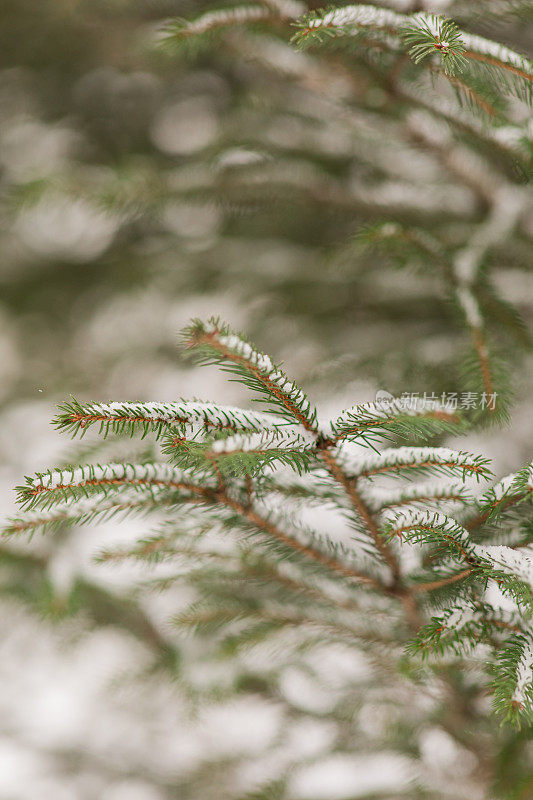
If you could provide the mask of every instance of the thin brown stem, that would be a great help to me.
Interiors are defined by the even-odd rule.
[[[447,75],[444,71],[435,67],[428,67],[434,73],[443,76],[451,84],[464,92],[474,103],[491,117],[495,117],[499,116],[495,108],[484,98],[470,86],[456,76]]]
[[[519,68],[502,61],[494,57],[478,53],[471,51],[465,50],[462,54],[464,57],[479,61],[493,65],[517,75],[533,83],[533,75]]]
[[[452,584],[463,579],[472,573],[473,569],[469,568],[455,575],[442,579],[420,584],[415,584],[411,586],[411,591],[414,593],[419,593],[429,591],[440,588],[444,586]]]
[[[321,450],[321,455],[328,467],[332,475],[343,488],[366,526],[377,548],[386,562],[389,566],[396,582],[399,578],[400,574],[399,564],[393,553],[386,543],[381,535],[377,525],[369,509],[356,488],[356,481],[347,477],[335,458],[328,449]]]
[[[483,330],[476,326],[472,331],[473,344],[479,361],[484,390],[487,396],[494,394],[494,389],[489,357],[488,351]],[[494,412],[496,407],[488,405],[490,411]]]
[[[112,478],[107,479],[103,478],[99,479],[87,480],[80,484],[59,484],[55,486],[38,485],[31,490],[28,494],[31,496],[35,496],[44,492],[54,492],[69,488],[74,488],[90,486],[106,486],[110,485],[135,486],[152,486],[165,487],[171,489],[180,489],[190,491],[194,493],[207,496],[210,492],[209,489],[184,482],[168,481],[152,478],[148,479]]]
[[[347,476],[331,452],[332,442],[327,442],[320,451],[321,455],[332,475],[343,488],[365,525],[374,543],[391,570],[394,581],[392,587],[386,587],[385,592],[398,598],[402,604],[408,624],[415,633],[422,626],[423,621],[415,600],[409,588],[404,586],[401,577],[400,565],[396,557],[382,537],[377,524],[370,510],[357,490],[356,485],[356,480]]]
[[[523,498],[524,494],[517,494],[503,497],[495,501],[490,508],[475,517],[469,521],[465,523],[464,527],[469,531],[475,530],[485,522],[486,522],[492,512],[499,506],[506,508],[513,505],[518,502]]]

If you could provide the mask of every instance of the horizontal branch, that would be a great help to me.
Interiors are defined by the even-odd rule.
[[[131,464],[110,463],[103,465],[88,465],[74,469],[54,470],[27,479],[27,485],[18,487],[18,501],[27,508],[38,506],[50,507],[57,502],[57,498],[68,498],[78,490],[83,494],[88,495],[88,490],[100,489],[105,492],[108,487],[129,486],[134,488],[159,487],[183,490],[204,496],[213,491],[209,484],[211,477],[207,475],[202,476],[203,485],[198,485],[198,476],[170,466],[165,463]]]
[[[461,451],[455,451],[448,448],[439,447],[433,448],[401,447],[387,449],[378,454],[372,455],[350,464],[350,471],[353,476],[370,478],[377,475],[398,474],[404,471],[414,471],[438,473],[445,473],[449,472],[472,476],[478,478],[487,478],[491,473],[487,466],[489,460]]]
[[[199,433],[212,433],[218,431],[251,431],[255,432],[284,430],[288,427],[274,415],[235,407],[195,401],[161,402],[142,402],[80,403],[76,399],[60,406],[60,414],[53,420],[57,428],[74,433],[83,432],[92,424],[100,424],[100,433],[107,435],[110,430],[118,434],[134,433],[136,427],[140,427],[146,434],[149,430],[159,435],[170,427],[177,427],[186,430],[193,435]]]

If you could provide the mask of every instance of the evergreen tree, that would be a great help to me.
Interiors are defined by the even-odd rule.
[[[60,296],[77,311],[46,329],[48,348],[61,344],[61,362],[30,358],[12,392],[44,382],[58,389],[86,388],[84,369],[102,402],[65,404],[57,421],[60,429],[81,434],[96,423],[109,440],[80,447],[69,463],[31,479],[19,494],[26,511],[10,523],[7,535],[53,528],[48,554],[4,544],[0,555],[12,574],[3,591],[54,614],[81,610],[96,625],[118,624],[146,643],[189,696],[205,695],[192,675],[206,656],[229,657],[228,679],[212,687],[211,701],[238,693],[283,704],[288,716],[316,722],[325,715],[284,689],[290,671],[329,691],[327,718],[336,731],[320,756],[393,751],[415,763],[415,775],[371,797],[527,797],[531,789],[531,471],[525,466],[481,494],[469,479],[491,478],[486,459],[443,446],[444,437],[507,416],[516,370],[531,341],[519,311],[531,314],[531,301],[512,282],[527,272],[531,229],[529,105],[532,73],[522,26],[532,13],[526,2],[450,2],[441,18],[428,3],[389,2],[310,11],[305,3],[268,0],[260,3],[183,5],[187,19],[164,23],[162,35],[146,24],[139,63],[158,77],[127,76],[144,118],[124,117],[129,94],[118,77],[135,44],[125,33],[114,68],[115,102],[108,77],[93,75],[95,41],[75,16],[69,22],[70,41],[84,42],[74,55],[65,46],[59,66],[76,106],[77,122],[92,154],[44,172],[5,171],[2,202],[18,238],[38,255],[29,257],[7,240],[16,267],[3,282],[9,307],[20,309],[20,329],[36,349],[46,328],[27,325],[36,307],[51,320]],[[163,370],[174,351],[149,333],[180,295],[230,290],[242,305],[260,299],[248,321],[252,334],[281,349],[287,320],[298,323],[298,342],[314,347],[308,385],[335,386],[354,376],[370,376],[395,393],[419,394],[357,405],[329,422],[320,421],[308,398],[271,360],[218,322],[192,325],[186,341],[207,363],[220,362],[261,399],[267,410],[254,411],[189,400],[165,403],[107,402],[106,374],[135,348],[141,375],[153,358]],[[132,511],[158,515],[158,531],[129,547],[102,552],[102,562],[136,559],[155,565],[155,576],[142,582],[134,598],[79,578],[64,596],[48,578],[53,550],[75,525]],[[190,650],[154,625],[142,599],[156,588],[169,596],[184,583],[195,598],[174,620],[198,635]],[[179,790],[183,797],[239,797],[239,773],[222,760],[188,777]],[[308,796],[296,777],[308,756],[283,759],[278,751],[277,763],[254,797]],[[436,730],[473,766],[468,775],[438,774],[419,757]],[[68,212],[90,217],[93,235],[54,245],[53,222]],[[132,342],[130,329],[106,334],[106,319],[126,303],[138,330],[141,311],[148,330]],[[126,12],[119,2],[105,18],[151,24],[175,9],[161,5]],[[62,30],[61,12],[43,5],[32,25]],[[89,330],[100,330],[100,345],[72,369]],[[67,110],[56,102],[39,123],[39,140]],[[175,133],[179,116],[190,115],[197,143]],[[31,65],[51,61],[45,46],[23,55]],[[38,87],[51,94],[58,77],[46,72]],[[23,131],[7,127],[14,153]],[[336,664],[362,664],[345,676]],[[91,118],[91,102],[106,113]],[[186,88],[174,94],[177,74]],[[151,303],[144,284],[156,286]]]

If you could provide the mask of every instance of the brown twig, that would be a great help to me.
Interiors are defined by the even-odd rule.
[[[394,555],[384,540],[373,517],[371,512],[363,500],[356,488],[355,480],[348,478],[328,448],[321,451],[321,455],[332,475],[343,488],[366,526],[377,548],[390,568],[396,581],[399,577],[400,572],[398,562]]]
[[[488,396],[494,394],[493,382],[488,351],[483,330],[479,327],[474,327],[472,331],[473,344],[479,361],[484,390]],[[489,406],[489,410],[494,413],[497,408]]]
[[[463,579],[472,573],[473,569],[469,568],[453,576],[421,584],[413,584],[411,587],[411,591],[415,593],[419,593],[436,589],[455,583]]]
[[[517,67],[508,64],[494,57],[465,50],[462,54],[464,57],[490,64],[492,65],[513,73],[533,83],[533,75]]]

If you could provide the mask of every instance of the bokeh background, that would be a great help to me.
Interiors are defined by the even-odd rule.
[[[286,79],[302,68],[280,38],[249,41],[237,35],[225,48],[201,48],[177,54],[158,45],[158,30],[165,17],[197,15],[203,3],[182,0],[3,0],[0,10],[0,482],[3,518],[14,510],[13,489],[23,476],[80,454],[49,425],[57,403],[72,394],[83,400],[172,400],[183,396],[247,404],[246,393],[215,370],[193,368],[178,351],[179,330],[193,317],[221,316],[279,359],[327,413],[375,396],[375,391],[458,391],[457,373],[449,366],[465,342],[434,274],[419,268],[400,270],[384,256],[357,249],[350,238],[362,227],[384,219],[444,228],[447,236],[461,238],[483,217],[484,165],[474,153],[451,139],[445,125],[435,134],[421,110],[403,119],[387,118],[387,95],[364,77],[350,86],[342,72],[321,77],[310,63],[305,81]],[[96,566],[91,557],[102,545],[127,540],[143,532],[143,520],[107,523],[0,550],[0,796],[9,800],[90,800],[160,800],[181,798],[241,796],[292,760],[305,764],[294,772],[291,794],[300,799],[345,798],[356,777],[362,792],[394,790],[411,780],[409,761],[387,754],[350,758],[329,754],[338,731],[326,718],[337,688],[287,669],[277,701],[252,684],[238,701],[199,702],[203,688],[215,693],[229,681],[227,666],[211,664],[167,626],[168,597],[133,598],[129,589],[142,573],[131,568]],[[497,475],[528,461],[533,438],[529,405],[533,383],[527,357],[514,366],[515,401],[510,428],[471,433],[460,446],[493,457]],[[499,292],[529,320],[533,314],[533,278],[527,263],[533,222],[492,256]],[[453,763],[453,745],[434,732],[423,747],[428,769],[435,769],[435,751]],[[529,47],[522,19],[511,16],[501,35],[521,50]],[[359,735],[370,734],[377,723],[374,708],[359,720]],[[507,180],[521,192],[528,183],[511,162]],[[361,665],[337,660],[335,673],[356,674]],[[360,101],[357,115],[342,105],[352,90]],[[493,35],[489,16],[478,22],[480,32]],[[438,2],[430,5],[438,11],[454,3]]]

